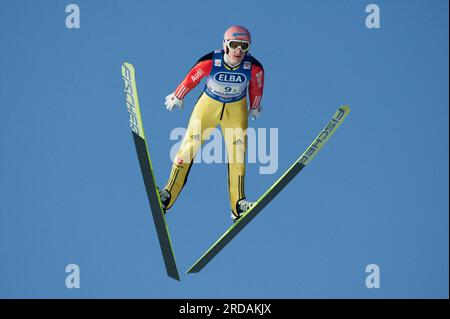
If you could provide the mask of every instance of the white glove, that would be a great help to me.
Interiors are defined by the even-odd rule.
[[[167,110],[172,111],[172,109],[176,106],[180,108],[181,110],[183,107],[183,100],[178,99],[175,95],[175,92],[165,97],[165,103]]]
[[[249,117],[251,117],[253,121],[254,120],[260,117],[261,115],[262,110],[262,106],[260,104],[259,108],[255,109],[249,109]]]

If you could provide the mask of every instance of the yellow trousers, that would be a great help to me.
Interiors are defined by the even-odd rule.
[[[211,130],[220,125],[225,142],[228,159],[228,184],[230,203],[233,214],[238,215],[236,209],[237,202],[245,197],[244,188],[246,142],[247,144],[246,132],[248,125],[248,115],[246,97],[239,101],[230,103],[223,103],[215,100],[203,93],[198,100],[189,121],[188,127],[179,150],[174,160],[169,179],[165,187],[171,194],[171,198],[167,208],[168,209],[173,205],[185,184],[194,158],[202,143],[209,138],[211,134]]]

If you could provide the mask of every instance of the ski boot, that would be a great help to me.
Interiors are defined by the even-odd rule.
[[[166,209],[170,201],[171,197],[171,195],[169,191],[165,189],[163,189],[161,190],[158,186],[158,190],[162,205],[162,207],[164,211],[164,213],[166,213]]]
[[[251,202],[246,200],[246,199],[242,199],[238,201],[236,205],[236,209],[238,213],[238,216],[236,216],[232,211],[231,216],[233,220],[233,223],[236,223],[241,216],[245,214],[250,208],[254,206],[256,202]]]

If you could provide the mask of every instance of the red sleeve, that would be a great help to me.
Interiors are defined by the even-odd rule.
[[[263,92],[264,82],[264,70],[262,66],[257,64],[252,65],[251,79],[249,85],[249,93],[250,105],[250,109],[258,109],[260,105]]]
[[[179,99],[183,99],[187,93],[197,86],[204,77],[210,74],[212,67],[212,58],[207,60],[200,60],[189,72],[183,81],[179,85],[175,91],[175,96]]]

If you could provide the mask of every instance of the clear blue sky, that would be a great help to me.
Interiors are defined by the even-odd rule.
[[[65,25],[67,1],[4,1],[0,1],[0,98],[0,297],[21,297],[264,298],[365,298],[426,297],[448,298],[449,250],[449,187],[448,1],[375,1],[381,7],[381,30],[365,28],[365,7],[371,1],[239,1],[239,7],[228,8],[223,1],[76,1],[81,11],[81,28],[69,30]],[[274,175],[259,175],[257,163],[248,165],[246,180],[247,198],[256,199],[298,158],[340,104],[349,104],[353,111],[323,150],[271,204],[198,275],[183,275],[179,283],[166,276],[128,123],[120,66],[125,60],[135,65],[145,128],[158,183],[164,184],[171,168],[169,133],[176,127],[185,127],[201,86],[186,97],[184,111],[166,112],[163,102],[199,57],[221,45],[222,33],[231,24],[247,25],[253,36],[252,54],[265,65],[264,117],[250,124],[257,128],[279,128],[279,169]],[[230,224],[225,164],[194,165],[187,186],[167,218],[179,267],[183,273]],[[65,288],[65,266],[74,263],[81,267],[81,289]],[[381,289],[365,288],[365,266],[374,263],[381,267]]]

